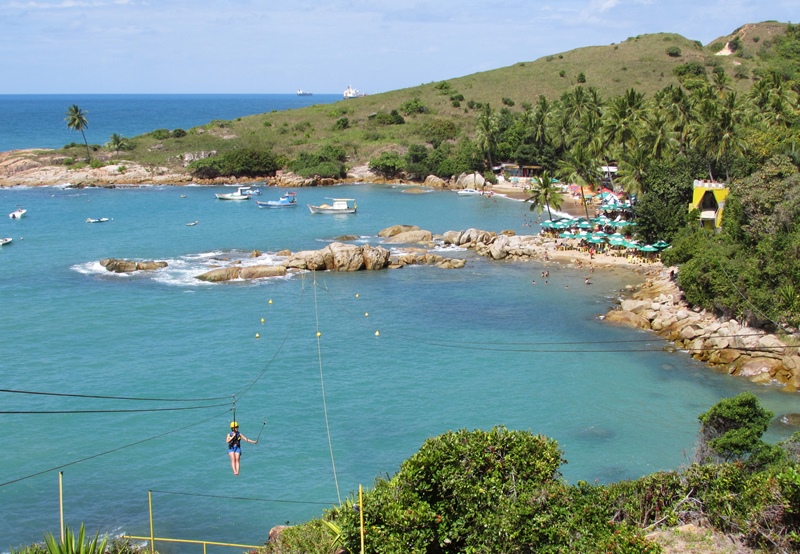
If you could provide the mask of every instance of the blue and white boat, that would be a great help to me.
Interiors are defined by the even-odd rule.
[[[296,193],[294,192],[288,192],[279,198],[279,200],[272,200],[264,202],[258,200],[256,203],[259,208],[276,208],[295,207],[297,206]]]

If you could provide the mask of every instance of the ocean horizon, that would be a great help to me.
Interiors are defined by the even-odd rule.
[[[129,138],[160,129],[172,130],[179,128],[186,130],[218,120],[230,120],[254,114],[300,108],[323,103],[330,103],[343,99],[341,93],[304,96],[294,94],[22,94],[0,95],[0,107],[5,115],[0,121],[0,152],[20,149],[43,148],[58,149],[72,142],[83,143],[81,133],[66,128],[65,113],[71,105],[76,104],[86,113],[89,124],[85,132],[89,144],[105,145],[113,133]]]

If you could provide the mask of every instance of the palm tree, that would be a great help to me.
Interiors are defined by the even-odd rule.
[[[550,171],[544,170],[542,174],[534,179],[535,185],[531,191],[531,196],[525,201],[531,202],[530,211],[542,212],[545,206],[547,209],[549,219],[552,219],[551,206],[556,210],[560,209],[563,201],[563,197],[561,191],[552,185],[553,176]]]
[[[113,133],[110,137],[109,141],[107,145],[110,149],[114,150],[117,154],[123,149],[127,147],[126,139],[117,133]]]
[[[637,137],[644,111],[644,95],[630,88],[626,93],[611,100],[604,115],[604,134],[620,146],[624,157],[628,145]]]
[[[90,152],[84,131],[88,126],[88,121],[86,117],[86,112],[84,111],[75,104],[74,104],[67,110],[65,120],[69,129],[81,132],[86,146],[88,160],[91,161]]]
[[[562,181],[570,182],[578,184],[581,188],[581,196],[587,219],[589,219],[588,208],[583,188],[585,186],[594,187],[594,185],[600,181],[599,163],[591,154],[588,149],[579,144],[577,144],[565,153],[564,157],[559,163],[559,169],[558,171]]]
[[[476,133],[477,143],[482,152],[487,156],[490,170],[493,166],[492,153],[496,146],[497,137],[499,132],[499,128],[497,116],[488,103],[483,105],[481,113],[478,118]]]

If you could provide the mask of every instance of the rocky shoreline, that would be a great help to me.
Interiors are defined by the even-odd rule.
[[[645,278],[642,284],[628,287],[619,305],[603,316],[605,321],[649,331],[672,343],[675,350],[682,350],[716,370],[747,379],[756,384],[779,386],[786,392],[797,392],[800,387],[800,352],[797,346],[785,342],[776,335],[745,326],[734,320],[724,320],[687,304],[674,278],[676,268],[666,268],[659,262],[643,264],[626,258],[607,257],[574,250],[560,250],[556,240],[538,235],[516,235],[512,230],[499,233],[476,229],[445,232],[439,236],[415,226],[395,225],[378,232],[386,244],[403,245],[403,254],[395,255],[382,246],[358,245],[336,241],[319,250],[293,252],[285,250],[276,253],[283,259],[276,265],[240,266],[239,262],[218,266],[195,278],[210,282],[285,276],[288,271],[336,271],[347,272],[367,270],[397,269],[414,264],[428,264],[444,269],[458,269],[466,266],[466,260],[436,254],[430,251],[438,244],[451,245],[472,250],[478,255],[495,260],[534,260],[596,270],[620,267],[637,272]],[[107,259],[100,262],[109,271],[124,272],[159,269],[165,262],[135,262],[124,260]],[[255,250],[250,257],[257,258],[262,254]]]

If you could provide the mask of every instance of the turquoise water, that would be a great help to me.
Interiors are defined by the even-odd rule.
[[[213,197],[223,187],[160,187],[72,190],[53,188],[0,190],[0,236],[15,239],[0,250],[2,389],[76,394],[190,400],[186,402],[109,400],[1,393],[3,411],[113,410],[213,406],[183,411],[52,414],[0,414],[9,444],[0,453],[0,550],[34,541],[58,529],[58,471],[63,466],[65,520],[73,527],[85,522],[91,531],[148,535],[147,492],[152,489],[156,536],[259,544],[273,525],[305,521],[382,475],[391,474],[429,437],[451,429],[502,426],[545,434],[558,441],[569,463],[562,467],[565,479],[608,482],[681,466],[690,456],[697,429],[697,416],[721,398],[752,389],[776,414],[798,411],[797,398],[710,371],[683,354],[662,352],[663,343],[646,333],[606,325],[596,316],[607,311],[623,286],[639,279],[627,273],[595,271],[592,287],[583,285],[583,272],[550,265],[550,285],[530,285],[545,267],[537,262],[490,262],[465,251],[442,250],[442,254],[468,258],[465,269],[451,271],[427,267],[347,274],[309,274],[249,282],[206,284],[192,278],[224,258],[255,264],[249,253],[258,248],[272,261],[277,250],[317,249],[341,235],[356,235],[362,243],[380,244],[377,232],[391,224],[414,224],[437,233],[472,227],[529,233],[527,204],[504,199],[463,198],[451,193],[403,194],[400,187],[366,185],[298,190],[298,209],[259,210],[253,202],[222,202]],[[267,420],[259,445],[244,444],[241,476],[233,477],[223,441],[230,420],[233,394],[242,433],[254,439]],[[97,264],[105,257],[166,260],[170,267],[153,273],[114,276]],[[332,196],[356,197],[360,211],[354,216],[312,216],[304,206]],[[28,209],[26,218],[14,222],[5,216],[19,204]],[[198,547],[158,546],[164,552],[196,552]],[[262,200],[279,198],[281,191],[267,188]],[[86,218],[109,217],[107,224],[86,224]],[[336,471],[331,467],[325,407]]]
[[[240,117],[278,110],[294,109],[321,103],[330,103],[342,99],[341,94],[318,94],[311,96],[303,96],[280,94],[111,94],[58,94],[54,95],[0,95],[0,108],[5,116],[0,119],[0,152],[28,148],[60,148],[72,142],[82,143],[83,139],[80,133],[67,129],[64,117],[69,106],[76,104],[85,112],[89,125],[85,132],[88,143],[104,145],[113,133],[126,137],[132,137],[159,129],[188,129],[208,123],[215,119],[230,120]]]

